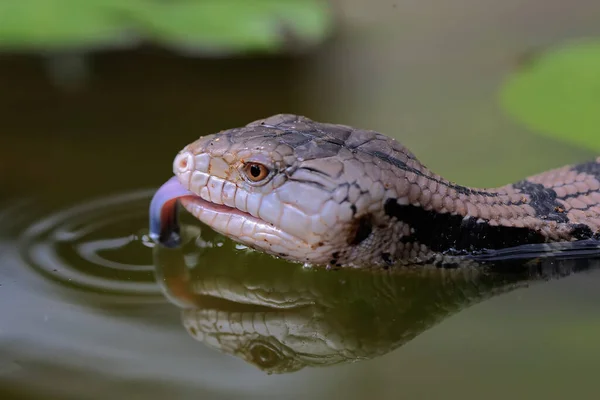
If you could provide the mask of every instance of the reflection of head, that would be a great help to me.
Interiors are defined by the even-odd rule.
[[[293,372],[302,369],[305,365],[292,349],[284,345],[282,340],[269,335],[262,335],[255,331],[237,332],[239,333],[210,331],[204,327],[198,328],[198,310],[185,310],[183,314],[183,322],[186,329],[191,336],[209,346],[238,357],[268,373],[276,373]]]
[[[158,277],[168,298],[181,307],[183,324],[191,336],[208,346],[240,358],[269,373],[283,373],[296,371],[306,366],[325,366],[373,358],[389,352],[408,341],[437,322],[470,304],[510,286],[510,280],[472,271],[410,270],[392,272],[353,270],[328,271],[321,269],[308,270],[261,255],[231,251],[239,260],[235,262],[218,259],[208,262],[210,251],[204,248],[206,258],[202,264],[190,269],[184,264],[182,252],[170,250],[170,258],[155,256]],[[221,252],[233,245],[226,241],[226,246],[213,248]]]
[[[278,373],[293,372],[307,366],[330,365],[355,360],[360,350],[355,348],[352,342],[335,332],[335,321],[319,317],[320,312],[318,308],[312,307],[288,308],[284,310],[262,310],[250,311],[247,306],[245,311],[227,310],[189,309],[182,312],[183,324],[190,335],[208,346],[236,356],[269,373]]]

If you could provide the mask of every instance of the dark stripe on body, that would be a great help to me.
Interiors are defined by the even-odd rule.
[[[570,233],[573,237],[575,239],[579,240],[583,240],[592,238],[596,239],[600,238],[598,233],[594,234],[590,227],[584,224],[576,224],[572,226],[572,229]]]
[[[521,190],[523,194],[529,195],[531,199],[528,204],[536,210],[536,217],[546,220],[570,225],[570,234],[574,240],[596,239],[600,238],[599,233],[594,233],[588,225],[582,223],[578,224],[573,224],[569,222],[568,214],[563,209],[563,204],[557,200],[566,200],[588,195],[594,191],[581,192],[564,196],[565,197],[558,197],[554,189],[544,187],[542,184],[535,184],[525,180],[514,184],[515,188]],[[600,181],[600,164],[596,162],[589,162],[572,167],[577,173],[585,173],[595,177]]]
[[[417,242],[425,245],[434,252],[450,254],[462,254],[489,249],[498,249],[511,247],[529,243],[543,243],[547,240],[541,233],[528,228],[500,226],[493,226],[486,222],[477,222],[477,218],[436,212],[411,205],[400,205],[393,199],[388,199],[384,206],[385,213],[390,216],[409,225],[414,231],[411,235],[402,238],[402,242]]]
[[[520,190],[523,194],[531,196],[527,204],[535,210],[537,218],[563,223],[568,223],[569,221],[566,213],[558,211],[564,206],[559,202],[557,200],[557,193],[552,189],[546,188],[541,184],[533,183],[525,180],[514,184],[514,188]]]
[[[600,163],[593,161],[574,166],[573,169],[579,173],[585,173],[590,175],[593,176],[600,181]]]
[[[372,224],[372,219],[371,215],[365,215],[356,221],[355,226],[352,230],[352,232],[348,242],[351,245],[357,245],[361,243],[371,235],[373,227]]]

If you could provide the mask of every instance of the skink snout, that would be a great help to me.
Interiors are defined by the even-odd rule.
[[[194,168],[194,159],[192,154],[188,151],[183,150],[175,158],[173,165],[173,173],[179,177],[180,182],[189,182],[189,178],[191,173]]]

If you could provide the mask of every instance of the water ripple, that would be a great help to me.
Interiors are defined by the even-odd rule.
[[[22,258],[37,272],[61,284],[91,292],[110,294],[158,297],[162,294],[155,281],[151,247],[153,243],[147,238],[148,204],[155,190],[144,190],[96,199],[43,217],[27,227],[19,239],[19,250]]]

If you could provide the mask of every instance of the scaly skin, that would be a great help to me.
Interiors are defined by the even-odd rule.
[[[493,189],[474,189],[455,184],[431,172],[397,141],[380,133],[339,125],[320,123],[296,115],[276,115],[241,127],[202,137],[184,148],[174,160],[174,173],[182,186],[198,196],[181,196],[181,204],[198,219],[224,235],[251,247],[288,260],[312,264],[356,267],[419,264],[456,265],[466,258],[491,257],[518,246],[535,255],[552,250],[569,250],[574,242],[581,242],[596,252],[600,217],[600,158],[593,162],[551,170],[516,183]],[[248,163],[258,163],[267,167],[270,174],[261,182],[251,182],[244,167]],[[506,253],[514,256],[519,250]]]

